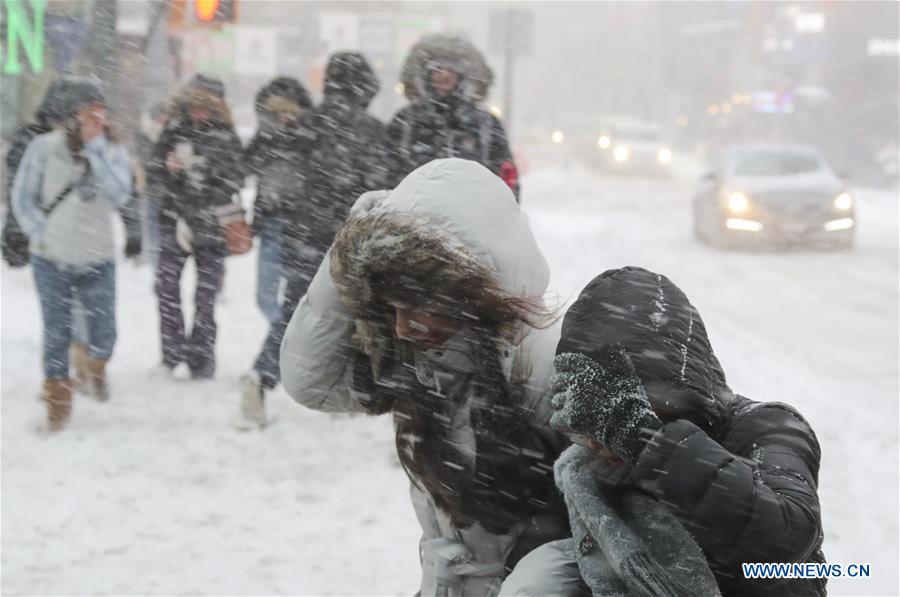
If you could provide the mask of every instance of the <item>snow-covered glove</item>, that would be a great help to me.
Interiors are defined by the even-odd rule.
[[[562,431],[578,433],[592,438],[604,445],[628,462],[634,462],[642,449],[646,440],[645,430],[657,430],[663,425],[652,409],[643,387],[625,350],[619,344],[607,349],[604,360],[606,368],[587,356],[577,353],[564,353],[557,355],[554,361],[556,372],[553,381],[553,393],[552,404],[556,411],[552,416],[550,422],[552,426]]]

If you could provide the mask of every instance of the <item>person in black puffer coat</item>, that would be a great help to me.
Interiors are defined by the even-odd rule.
[[[388,126],[390,169],[389,186],[395,186],[410,172],[434,159],[456,157],[478,162],[503,179],[519,199],[518,171],[514,162],[504,128],[500,121],[481,105],[493,80],[493,73],[478,50],[466,38],[455,35],[431,34],[423,37],[411,50],[405,62],[401,76],[405,94],[411,103],[399,111]]]
[[[295,194],[280,208],[285,221],[282,231],[282,270],[287,282],[280,319],[274,322],[251,372],[241,378],[241,408],[244,418],[253,424],[265,425],[264,392],[280,382],[279,352],[285,328],[355,200],[365,191],[385,188],[385,133],[383,124],[367,112],[367,107],[379,89],[379,83],[371,67],[361,53],[341,52],[331,56],[325,71],[323,100],[320,105],[304,113],[299,121],[299,135],[302,139],[297,163],[302,164],[303,176],[302,192]]]
[[[224,98],[224,86],[220,81],[197,74],[172,100],[168,124],[156,145],[148,174],[160,182],[164,189],[160,207],[160,252],[156,273],[156,289],[159,301],[163,367],[170,371],[183,362],[188,365],[193,378],[210,378],[215,372],[215,343],[217,331],[214,315],[215,300],[222,283],[227,246],[219,219],[222,211],[231,205],[243,182],[242,147],[232,124],[231,115]],[[192,332],[186,336],[180,296],[180,278],[187,259],[192,254],[195,260],[198,274]]]
[[[257,276],[257,305],[271,324],[281,318],[279,295],[282,277],[281,269],[282,231],[286,217],[284,211],[301,199],[304,190],[303,141],[297,125],[302,113],[312,107],[310,96],[301,83],[294,78],[278,77],[264,86],[256,95],[255,104],[258,121],[258,131],[244,151],[245,174],[256,176],[257,189],[252,223],[254,234],[259,240]]]
[[[553,425],[583,444],[570,447],[555,464],[557,484],[565,494],[574,536],[530,552],[504,586],[503,594],[688,595],[824,596],[825,579],[744,579],[741,563],[823,563],[823,531],[817,493],[820,447],[812,428],[792,406],[776,402],[756,402],[731,392],[698,312],[679,288],[665,277],[639,268],[610,270],[591,281],[567,313],[557,349]]]

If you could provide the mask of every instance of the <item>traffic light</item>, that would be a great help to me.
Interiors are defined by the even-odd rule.
[[[202,24],[217,24],[234,23],[237,19],[237,8],[238,0],[193,0],[193,15],[197,23]]]
[[[226,24],[235,24],[238,19],[238,0],[168,0],[168,25],[170,29],[175,30],[196,28],[216,27]]]

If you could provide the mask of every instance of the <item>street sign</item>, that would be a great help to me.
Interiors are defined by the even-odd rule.
[[[235,45],[235,71],[239,74],[273,76],[277,74],[278,68],[278,35],[269,27],[253,27],[243,26],[236,28]]]

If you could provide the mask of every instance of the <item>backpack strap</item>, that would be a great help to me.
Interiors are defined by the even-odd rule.
[[[85,162],[86,167],[77,180],[69,182],[64,189],[60,191],[49,205],[42,208],[44,216],[47,217],[54,211],[76,186],[86,179],[90,173],[90,162]]]

